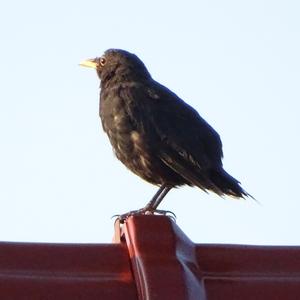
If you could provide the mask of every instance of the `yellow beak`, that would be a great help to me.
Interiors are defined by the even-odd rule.
[[[85,67],[92,68],[96,69],[97,67],[97,63],[95,59],[88,59],[86,60],[85,60],[79,63],[81,64],[78,65]]]

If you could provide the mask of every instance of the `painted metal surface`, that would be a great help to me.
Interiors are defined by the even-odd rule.
[[[140,299],[154,300],[173,299],[189,299],[187,300],[205,299],[204,288],[201,280],[197,275],[196,270],[197,264],[195,246],[184,234],[175,223],[168,218],[159,216],[137,216],[129,219],[124,227],[124,234],[132,264],[132,268]]]
[[[195,244],[189,240],[176,224],[169,217],[147,215],[131,217],[121,228],[116,224],[114,240],[113,244],[66,244],[0,243],[0,299],[11,300],[35,300],[39,299],[56,300],[94,300],[98,299],[149,300],[171,299],[176,300],[254,300],[300,300],[300,247],[225,245],[215,245]]]
[[[132,277],[127,249],[124,244],[81,245],[67,244],[40,244],[18,243],[0,243],[0,299],[7,300],[68,300],[131,299],[137,299],[135,284]]]

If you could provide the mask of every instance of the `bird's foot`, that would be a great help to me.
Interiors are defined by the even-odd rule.
[[[115,215],[112,217],[117,217],[118,220],[123,224],[129,217],[139,215],[162,215],[170,217],[174,222],[176,220],[176,216],[173,212],[166,210],[158,210],[145,207],[143,208],[138,210],[134,210],[124,214],[119,215]]]

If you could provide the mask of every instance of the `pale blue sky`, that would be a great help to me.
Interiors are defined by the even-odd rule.
[[[167,86],[195,108],[221,134],[225,155],[224,164],[226,170],[241,181],[244,188],[261,202],[261,206],[250,200],[245,201],[225,200],[212,194],[207,195],[196,188],[185,187],[171,191],[161,206],[177,214],[177,223],[194,242],[268,244],[300,244],[299,163],[300,34],[299,1],[275,1],[271,0],[239,1],[40,1],[23,1],[5,1],[0,4],[1,67],[0,72],[0,134],[1,138],[0,159],[0,240],[48,242],[110,242],[113,232],[112,215],[143,207],[157,189],[136,177],[114,158],[107,138],[102,131],[98,115],[99,82],[94,71],[81,68],[77,64],[83,59],[98,56],[108,48],[122,48],[135,53],[143,60],[154,78]]]

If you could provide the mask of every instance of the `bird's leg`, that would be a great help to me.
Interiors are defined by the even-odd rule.
[[[135,211],[131,211],[125,214],[117,216],[122,224],[125,220],[130,216],[142,214],[154,214],[156,213],[164,215],[171,214],[171,218],[174,219],[176,218],[175,214],[170,211],[158,210],[157,209],[158,206],[166,195],[171,189],[172,187],[163,184],[145,207]]]
[[[146,206],[144,208],[145,211],[153,211],[157,210],[157,208],[162,201],[163,199],[166,195],[171,189],[172,187],[167,186],[163,184],[156,193]]]
[[[172,188],[172,187],[164,185],[163,185],[146,206],[142,209],[140,210],[143,211],[146,215],[147,213],[154,214],[169,215],[174,222],[176,220],[176,216],[172,211],[166,210],[158,210],[157,208],[167,194]]]

